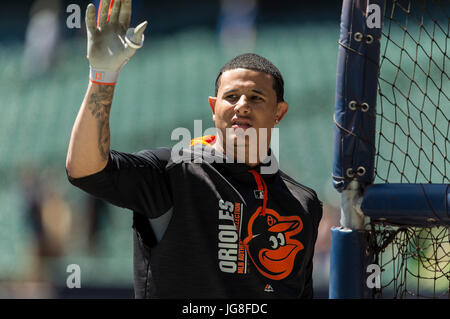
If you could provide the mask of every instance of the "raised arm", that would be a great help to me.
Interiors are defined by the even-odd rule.
[[[66,168],[69,175],[75,178],[86,176],[97,172],[103,169],[107,165],[110,143],[109,117],[115,85],[102,85],[90,83],[88,89],[73,127],[66,160]]]
[[[131,13],[131,0],[102,0],[97,22],[95,6],[89,3],[86,12],[86,24],[88,40],[87,47],[87,57],[90,63],[90,83],[73,127],[66,160],[66,168],[70,177],[77,178],[93,174],[102,170],[107,164],[110,146],[110,138],[109,117],[115,86],[120,70],[134,54],[138,48],[142,47],[144,38],[143,33],[148,22],[143,22],[135,28],[129,28]]]

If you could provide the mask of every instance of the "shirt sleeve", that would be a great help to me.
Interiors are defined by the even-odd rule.
[[[301,297],[303,299],[312,299],[314,295],[313,290],[313,268],[314,248],[307,266],[305,270],[305,285]],[[316,240],[317,242],[318,230],[319,224],[323,214],[323,210],[322,203],[317,197],[316,193],[314,191],[314,198],[312,201],[311,209],[313,217],[314,237],[313,245],[315,246]]]
[[[108,162],[105,168],[101,171],[92,175],[80,178],[72,178],[67,174],[69,182],[73,185],[92,195],[100,198],[114,205],[132,210],[143,214],[150,218],[156,218],[162,215],[172,207],[172,193],[168,177],[165,169],[170,157],[170,148],[159,148],[151,150],[144,150],[133,154],[120,152],[112,150],[110,152]]]
[[[312,299],[313,297],[313,277],[312,279],[313,271],[313,258],[311,258],[305,271],[305,285],[302,294],[300,298],[303,299]]]

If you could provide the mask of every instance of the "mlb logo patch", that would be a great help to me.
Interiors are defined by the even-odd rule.
[[[256,199],[264,199],[264,191],[262,190],[254,190],[254,194]]]

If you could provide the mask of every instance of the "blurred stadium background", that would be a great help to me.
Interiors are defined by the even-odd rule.
[[[67,183],[64,166],[71,129],[88,84],[88,62],[86,58],[86,36],[84,26],[84,11],[89,1],[22,1],[5,1],[0,16],[0,204],[0,298],[60,298],[83,297],[91,298],[116,297],[133,298],[132,236],[130,212],[96,201]],[[186,127],[192,131],[195,118],[203,120],[204,129],[213,126],[207,99],[214,91],[214,81],[220,67],[233,56],[250,51],[263,55],[273,61],[285,77],[286,100],[290,103],[290,109],[280,128],[280,167],[300,182],[315,189],[325,208],[315,255],[314,283],[316,297],[327,298],[329,265],[329,228],[339,224],[339,198],[331,183],[331,159],[336,66],[341,2],[337,1],[221,1],[173,1],[168,2],[133,0],[132,27],[144,20],[149,20],[145,45],[122,70],[116,90],[111,116],[112,148],[130,153],[140,149],[174,145],[170,138],[171,130],[177,127]],[[81,6],[81,28],[68,29],[66,7],[72,3]],[[81,289],[67,289],[68,264],[78,264],[81,268]]]

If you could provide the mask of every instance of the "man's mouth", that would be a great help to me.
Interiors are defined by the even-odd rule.
[[[236,129],[240,128],[244,130],[249,129],[247,128],[251,127],[251,125],[245,124],[235,124],[231,126],[233,127],[232,128]]]
[[[252,126],[249,120],[247,119],[240,119],[236,118],[232,120],[232,128],[236,129],[240,128],[244,130],[245,130]]]

